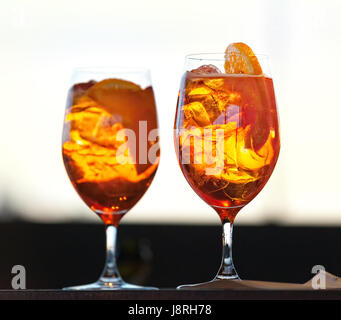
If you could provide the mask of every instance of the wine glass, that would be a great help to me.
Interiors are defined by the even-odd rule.
[[[197,54],[186,56],[185,71],[181,81],[176,112],[174,136],[177,156],[182,171],[187,181],[196,193],[217,212],[221,220],[223,228],[223,249],[221,266],[216,276],[212,281],[218,281],[222,279],[239,279],[232,260],[232,239],[233,223],[238,212],[256,196],[264,186],[272,173],[278,158],[280,148],[279,127],[273,84],[269,71],[267,55],[256,55],[264,71],[259,75],[223,73],[226,60],[226,53],[216,54]]]
[[[159,161],[159,148],[157,114],[149,70],[112,69],[108,68],[80,68],[73,71],[72,85],[69,91],[64,122],[62,149],[64,164],[69,177],[76,191],[89,208],[101,218],[106,228],[106,261],[104,269],[98,281],[91,284],[67,288],[71,290],[108,290],[131,289],[155,289],[128,284],[123,281],[119,273],[116,262],[116,236],[119,223],[123,216],[139,201],[150,185],[156,172]]]

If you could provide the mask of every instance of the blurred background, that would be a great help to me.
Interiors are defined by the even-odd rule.
[[[189,187],[178,166],[173,145],[173,122],[179,85],[183,70],[184,56],[191,53],[210,52],[223,52],[228,44],[234,42],[245,42],[257,53],[269,54],[281,124],[281,154],[273,175],[261,193],[238,215],[236,223],[245,242],[257,239],[271,239],[271,234],[278,234],[278,230],[298,230],[297,226],[312,228],[308,233],[315,240],[320,226],[328,228],[341,226],[341,173],[338,169],[341,155],[341,135],[339,121],[341,116],[340,81],[341,24],[340,20],[341,2],[337,0],[291,0],[225,1],[184,0],[162,1],[62,0],[51,2],[39,0],[2,0],[0,6],[0,86],[1,90],[0,145],[0,205],[1,239],[5,252],[16,252],[15,258],[2,258],[9,266],[19,262],[22,252],[32,252],[40,243],[42,251],[31,264],[36,266],[44,260],[44,245],[46,237],[54,243],[61,256],[65,247],[59,241],[64,231],[75,241],[98,241],[98,248],[90,249],[103,255],[104,235],[98,217],[92,214],[73,189],[64,169],[61,154],[61,136],[66,98],[73,68],[95,66],[150,67],[158,109],[161,141],[161,162],[156,176],[148,192],[122,221],[123,228],[139,245],[158,240],[147,234],[139,235],[139,229],[169,231],[166,243],[171,244],[176,230],[182,226],[184,239],[191,239],[194,230],[206,230],[208,238],[198,237],[209,253],[209,242],[220,253],[212,235],[220,233],[218,216]],[[302,239],[290,238],[290,231],[283,231],[287,241],[282,250],[292,250]],[[45,282],[31,282],[31,286],[49,287],[62,284],[54,281],[50,271]],[[297,280],[300,275],[291,276],[288,270],[284,279],[279,272],[272,273],[273,280]],[[14,236],[33,240],[30,246],[18,240],[10,242],[14,247],[7,247],[8,240]],[[306,238],[308,251],[319,252],[320,240],[313,249]],[[79,234],[73,237],[69,225],[77,225]],[[334,268],[341,270],[341,260],[334,257]],[[99,230],[97,236],[89,234],[82,236],[86,230]],[[75,263],[79,256],[69,249]],[[46,230],[50,230],[56,236],[50,237]],[[337,243],[334,238],[326,246]],[[160,281],[161,285],[173,285]],[[172,224],[173,229],[164,228]],[[58,255],[58,260],[66,258]]]

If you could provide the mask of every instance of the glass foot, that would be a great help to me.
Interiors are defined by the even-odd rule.
[[[129,290],[159,290],[158,288],[154,287],[148,287],[135,285],[126,283],[122,280],[116,281],[112,281],[111,279],[105,280],[101,279],[96,282],[89,284],[69,287],[63,288],[63,290],[70,291],[100,291]]]
[[[236,273],[232,275],[217,275],[216,278],[211,281],[211,282],[215,281],[224,280],[241,280],[237,274]]]
[[[237,281],[241,280],[238,276],[234,276],[226,277],[217,276],[217,277],[210,281],[201,283],[193,284],[187,284],[178,286],[176,289],[180,290],[185,289],[191,289],[195,290],[197,286],[198,287],[201,287],[214,288],[214,283],[216,283],[220,281],[221,280],[226,280]]]

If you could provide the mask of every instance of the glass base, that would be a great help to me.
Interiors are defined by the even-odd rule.
[[[217,275],[216,278],[211,281],[212,282],[222,280],[241,280],[237,274],[232,274],[234,275]]]
[[[122,280],[121,279],[117,281],[112,281],[112,279],[101,279],[96,282],[89,284],[69,287],[63,288],[63,290],[68,291],[104,291],[125,290],[159,290],[158,288],[154,287],[148,287],[135,285],[126,283]]]
[[[176,289],[180,290],[185,289],[191,289],[195,290],[197,286],[199,286],[209,284],[220,281],[221,280],[225,280],[238,281],[242,280],[238,277],[238,275],[234,276],[218,276],[212,280],[207,282],[200,283],[194,284],[187,284],[178,286]]]

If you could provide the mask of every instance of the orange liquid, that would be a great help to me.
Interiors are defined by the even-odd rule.
[[[233,221],[239,210],[256,196],[267,182],[275,166],[279,154],[280,146],[278,120],[272,79],[263,76],[215,74],[204,75],[187,72],[183,78],[179,94],[178,105],[175,123],[175,140],[178,158],[183,173],[190,185],[203,200],[216,209],[221,219]]]
[[[96,213],[100,216],[105,223],[117,225],[124,214],[136,204],[148,188],[155,174],[158,163],[140,163],[139,154],[139,121],[147,121],[146,134],[157,127],[157,119],[153,91],[151,87],[139,90],[120,90],[100,92],[101,96],[95,95],[90,91],[95,82],[89,82],[75,85],[70,91],[65,119],[62,150],[65,167],[75,189],[86,204]],[[118,132],[123,129],[132,129],[136,135],[136,162],[132,157],[132,146],[125,140],[117,139]],[[124,164],[118,160],[118,148],[123,148],[124,144],[128,145],[124,153],[129,161]],[[147,142],[146,152],[157,142]]]

